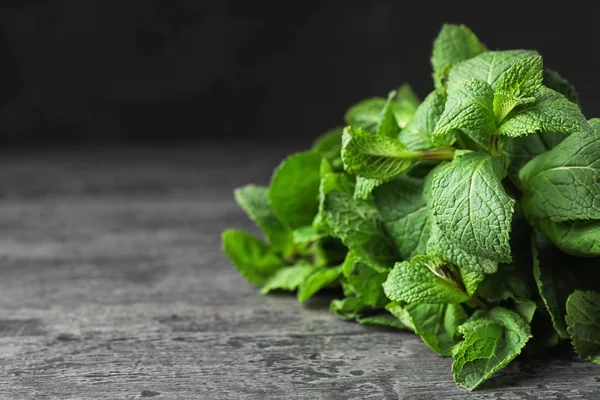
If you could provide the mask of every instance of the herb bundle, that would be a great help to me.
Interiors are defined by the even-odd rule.
[[[351,107],[345,116],[345,126],[332,129],[317,140],[311,150],[290,155],[274,172],[269,187],[250,185],[235,190],[235,199],[264,233],[266,242],[238,229],[223,232],[223,250],[247,280],[262,287],[261,294],[276,290],[296,291],[301,303],[323,288],[341,287],[344,297],[333,300],[329,309],[344,319],[414,331],[437,354],[454,357],[452,369],[456,383],[471,391],[524,351],[536,352],[569,340],[581,358],[600,363],[600,119],[586,119],[581,112],[575,90],[562,76],[544,66],[540,54],[529,50],[489,51],[466,26],[445,25],[434,43],[432,59],[434,90],[421,102],[406,84],[383,98],[370,98]]]

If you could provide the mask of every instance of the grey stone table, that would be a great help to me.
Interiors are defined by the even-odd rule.
[[[61,151],[49,155],[26,153],[6,153],[0,162],[0,399],[127,399],[147,397],[177,399],[600,399],[600,367],[577,361],[571,352],[563,351],[544,359],[519,359],[475,393],[465,392],[453,383],[450,371],[451,360],[434,355],[415,335],[341,321],[326,311],[328,298],[319,298],[301,307],[291,295],[262,296],[242,279],[220,251],[220,233],[225,227],[252,228],[250,223],[234,203],[230,190],[247,182],[266,183],[272,170],[289,148],[250,148],[239,144],[236,150],[221,146],[205,146],[194,149]]]

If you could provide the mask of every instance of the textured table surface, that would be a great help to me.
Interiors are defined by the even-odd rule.
[[[251,228],[250,222],[235,205],[230,190],[247,182],[267,183],[271,170],[286,152],[285,148],[256,149],[207,146],[194,149],[64,151],[51,155],[5,153],[0,164],[0,261],[0,398],[17,399],[81,398],[124,399],[142,398],[197,399],[600,399],[600,367],[579,361],[567,350],[546,358],[520,359],[472,394],[455,386],[450,371],[451,360],[434,355],[415,335],[341,321],[327,311],[327,298],[319,298],[301,307],[292,295],[261,296],[254,287],[244,281],[220,251],[220,233],[225,227]]]

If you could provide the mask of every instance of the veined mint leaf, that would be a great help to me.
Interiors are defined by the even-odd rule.
[[[432,206],[437,224],[448,240],[468,253],[495,261],[504,262],[511,262],[511,252],[509,241],[515,201],[507,195],[500,181],[503,177],[503,160],[499,157],[493,157],[480,153],[473,152],[458,157],[448,167],[441,169],[432,179]]]
[[[365,307],[364,303],[360,299],[353,297],[347,297],[343,299],[337,299],[333,300],[330,304],[330,311],[338,316],[342,319],[347,320],[354,320],[360,317],[360,313]]]
[[[309,225],[297,229],[293,231],[293,244],[307,244],[318,240],[326,237],[326,233],[318,232],[311,226],[313,225]]]
[[[491,51],[482,53],[468,60],[462,62],[454,66],[450,71],[448,78],[448,87],[458,84],[462,81],[468,79],[477,79],[485,82],[495,90],[503,74],[518,61],[525,58],[537,55],[537,52],[525,50],[508,50],[506,51]]]
[[[362,324],[371,325],[378,325],[387,326],[399,329],[409,329],[403,323],[403,322],[384,310],[379,310],[366,306],[361,299],[353,297],[348,297],[340,300],[333,300],[330,305],[330,311],[336,314],[341,318],[345,320],[354,320]]]
[[[383,98],[377,97],[364,100],[350,108],[345,115],[345,120],[346,124],[356,129],[360,129],[373,134],[377,132],[377,128],[384,108],[386,104],[387,100]]]
[[[394,111],[394,105],[393,101],[396,96],[396,92],[392,91],[388,96],[387,102],[386,102],[382,111],[381,116],[376,128],[376,134],[392,138],[396,138],[400,131],[400,127],[397,122]]]
[[[446,98],[439,90],[431,92],[419,106],[416,110],[415,114],[408,124],[399,134],[399,140],[411,150],[427,150],[434,147],[431,138],[437,123],[444,110]]]
[[[540,132],[542,133],[515,138],[510,138],[504,148],[504,152],[508,155],[511,161],[508,170],[510,177],[517,180],[520,169],[532,159],[537,156],[552,149],[567,137],[562,134],[554,132]]]
[[[388,301],[383,291],[382,285],[385,281],[388,274],[388,270],[374,268],[358,260],[356,256],[351,252],[349,252],[343,265],[342,268],[344,278],[342,284],[346,293],[361,299],[366,306],[377,308],[384,307]]]
[[[360,200],[366,200],[370,196],[372,192],[375,188],[383,183],[382,181],[375,179],[358,176],[356,179],[356,185],[354,193],[354,198]]]
[[[545,233],[554,243],[558,247],[565,252],[576,256],[593,257],[600,256],[600,220],[580,220],[560,222],[554,222],[547,220],[543,220],[538,223],[539,229]]]
[[[407,327],[399,320],[391,314],[387,312],[384,312],[369,316],[360,317],[355,320],[360,323],[366,325],[386,326],[398,329],[407,329]]]
[[[573,346],[581,358],[589,360],[600,365],[600,292],[586,292],[578,290],[572,293],[569,297],[566,304],[567,314],[566,319],[568,326],[568,330]]]
[[[290,229],[284,225],[277,217],[271,208],[268,201],[268,188],[254,185],[245,185],[247,186],[235,189],[234,194],[235,199],[238,204],[260,228],[263,232],[271,245],[272,249],[276,252],[286,252],[292,243],[292,234]]]
[[[310,275],[309,274],[300,286],[298,293],[298,300],[302,303],[314,295],[321,289],[335,282],[339,277],[341,273],[341,267],[325,267],[314,270]]]
[[[410,85],[406,84],[402,84],[398,89],[392,103],[394,113],[397,123],[400,128],[404,128],[413,117],[420,103],[419,99],[412,89]]]
[[[319,186],[319,201],[318,212],[313,221],[312,225],[315,231],[320,232],[329,231],[324,221],[325,217],[324,204],[326,195],[330,192],[335,190],[350,194],[354,193],[355,189],[355,185],[354,178],[344,172],[338,173],[325,173],[321,179]]]
[[[373,201],[378,211],[398,249],[400,257],[404,259],[409,259],[418,254],[425,254],[426,244],[429,236],[428,211],[423,196],[424,180],[403,175],[377,188],[373,193]]]
[[[282,259],[269,248],[267,244],[244,231],[230,229],[224,232],[222,236],[222,247],[224,252],[245,278],[252,283],[260,286],[266,283],[270,276],[285,265]]]
[[[265,282],[264,286],[261,290],[261,294],[267,294],[274,290],[282,290],[291,291],[296,290],[315,269],[312,265],[305,264],[296,265],[282,268],[278,270]]]
[[[514,63],[506,72],[502,74],[497,84],[494,96],[494,112],[496,116],[496,121],[501,122],[516,106],[534,102],[537,95],[542,86],[543,80],[543,66],[541,56],[537,55],[522,59]]]
[[[313,152],[296,153],[284,160],[276,170],[271,180],[269,192],[269,202],[274,212],[282,222],[294,229],[311,224],[319,206],[318,196],[320,180],[321,155]]]
[[[539,91],[534,102],[524,105],[514,110],[513,113],[509,114],[498,128],[498,133],[513,137],[517,137],[547,131],[552,131],[567,134],[581,131],[590,132],[591,130],[578,105],[570,101],[561,94],[550,89],[542,87]]]
[[[565,79],[556,72],[550,69],[545,68],[544,73],[544,80],[543,85],[555,91],[560,93],[566,97],[570,101],[576,104],[579,104],[579,100],[578,95],[574,87]]]
[[[522,317],[511,311],[501,307],[497,307],[488,312],[478,311],[470,317],[468,321],[458,328],[465,340],[453,348],[453,355],[454,361],[452,366],[455,382],[468,390],[473,390],[499,370],[503,368],[519,354],[527,342],[532,337],[530,327]]]
[[[398,258],[397,250],[387,232],[383,223],[374,207],[365,201],[353,200],[351,195],[337,191],[332,191],[326,195],[324,206],[327,222],[332,229],[335,236],[339,238],[347,247],[355,253],[360,260],[368,264],[385,268],[391,267]]]
[[[343,167],[341,160],[341,148],[343,127],[336,127],[322,134],[312,145],[312,151],[320,153],[322,157],[330,163],[334,171],[341,171]]]
[[[405,308],[410,320],[410,325],[413,329],[432,350],[438,354],[444,356],[452,356],[452,347],[458,343],[459,339],[458,327],[466,321],[468,316],[460,304],[408,304]]]
[[[383,285],[384,292],[389,299],[393,301],[407,303],[425,303],[430,304],[459,303],[470,300],[462,284],[458,271],[452,266],[440,258],[433,256],[416,256],[410,261],[404,261],[396,264],[388,276],[386,281]]]
[[[523,199],[524,210],[529,218],[536,220],[548,218],[554,221],[600,219],[600,155],[600,119],[594,119],[589,122],[594,128],[593,132],[579,131],[571,135],[553,149],[534,158],[521,169],[520,178],[525,186],[525,193]]]
[[[478,79],[469,79],[448,88],[448,95],[443,113],[440,117],[432,136],[433,143],[440,146],[451,145],[456,140],[455,131],[462,131],[468,134],[471,132],[492,133],[496,132],[495,118],[493,110],[494,93],[490,85],[483,81]]]
[[[442,71],[461,61],[467,60],[487,50],[484,46],[470,29],[463,25],[457,25],[445,24],[435,40],[433,50],[431,61],[434,71],[434,75],[439,76]]]
[[[408,150],[403,144],[396,140],[388,137],[370,134],[363,130],[347,127],[344,131],[343,137],[342,154],[342,158],[346,171],[353,174],[382,181],[388,180],[404,172],[412,166],[413,160],[420,156],[420,153]]]

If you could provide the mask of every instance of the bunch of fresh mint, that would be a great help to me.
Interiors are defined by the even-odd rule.
[[[474,389],[524,350],[535,352],[569,339],[580,357],[600,364],[600,131],[600,119],[585,120],[573,87],[556,73],[544,67],[539,53],[527,50],[489,51],[466,26],[445,25],[434,43],[432,62],[435,88],[421,103],[407,85],[383,98],[368,99],[350,108],[345,117],[346,126],[332,129],[317,140],[311,150],[290,155],[275,171],[269,188],[251,185],[235,190],[235,199],[267,236],[265,242],[241,230],[228,230],[223,235],[223,249],[245,278],[262,288],[262,293],[278,290],[296,291],[301,303],[323,288],[342,288],[343,297],[332,301],[331,310],[342,318],[414,331],[437,354],[454,357],[452,369],[456,383],[467,389]]]

